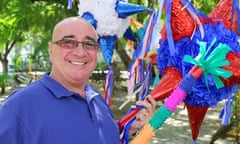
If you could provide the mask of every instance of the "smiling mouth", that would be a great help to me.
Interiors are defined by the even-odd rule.
[[[70,61],[71,64],[78,65],[85,65],[87,63],[79,62]]]

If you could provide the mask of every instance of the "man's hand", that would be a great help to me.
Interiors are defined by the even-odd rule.
[[[137,101],[136,105],[145,107],[143,108],[136,114],[136,118],[135,120],[132,124],[130,131],[129,130],[129,135],[131,135],[137,132],[137,130],[143,127],[150,119],[154,114],[155,112],[156,102],[149,94],[144,101]]]

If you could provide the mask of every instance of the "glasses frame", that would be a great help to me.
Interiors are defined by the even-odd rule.
[[[83,49],[86,50],[90,51],[94,50],[98,50],[100,46],[101,45],[97,42],[92,40],[81,41],[73,40],[75,39],[62,38],[62,39],[52,42],[53,43],[65,49],[76,49],[79,45],[80,44],[81,44]],[[71,44],[74,46],[70,47],[65,47],[63,46],[64,42],[64,41],[75,42]],[[90,43],[92,43],[94,44],[90,47]],[[88,45],[89,47],[87,47]]]

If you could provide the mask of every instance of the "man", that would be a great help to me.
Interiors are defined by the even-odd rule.
[[[119,144],[119,131],[118,126],[114,120],[111,112],[108,106],[105,102],[100,94],[92,87],[88,84],[88,80],[92,72],[96,67],[97,63],[97,53],[99,46],[97,42],[98,37],[94,28],[86,21],[78,17],[70,17],[59,22],[55,27],[53,32],[52,41],[48,43],[50,58],[52,65],[51,73],[46,73],[43,77],[23,89],[13,92],[5,102],[0,109],[0,143],[3,144],[87,144]],[[136,119],[131,128],[130,133],[131,134],[144,125],[154,113],[155,109],[155,102],[152,97],[148,97],[149,102],[145,101],[136,102],[137,104],[146,107],[137,114]]]

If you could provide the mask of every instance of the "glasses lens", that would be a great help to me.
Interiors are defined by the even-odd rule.
[[[98,43],[94,41],[84,41],[83,43],[82,41],[82,46],[86,49],[91,50],[98,49]]]
[[[63,41],[62,39],[60,45],[64,48],[72,49],[77,47],[78,46],[78,42],[74,40],[63,39]]]
[[[97,42],[90,40],[91,41],[86,41],[80,42],[75,40],[69,39],[64,39],[54,42],[55,43],[63,48],[70,49],[72,49],[77,48],[79,43],[82,44],[82,47],[87,50],[95,50],[99,48],[99,44]]]

